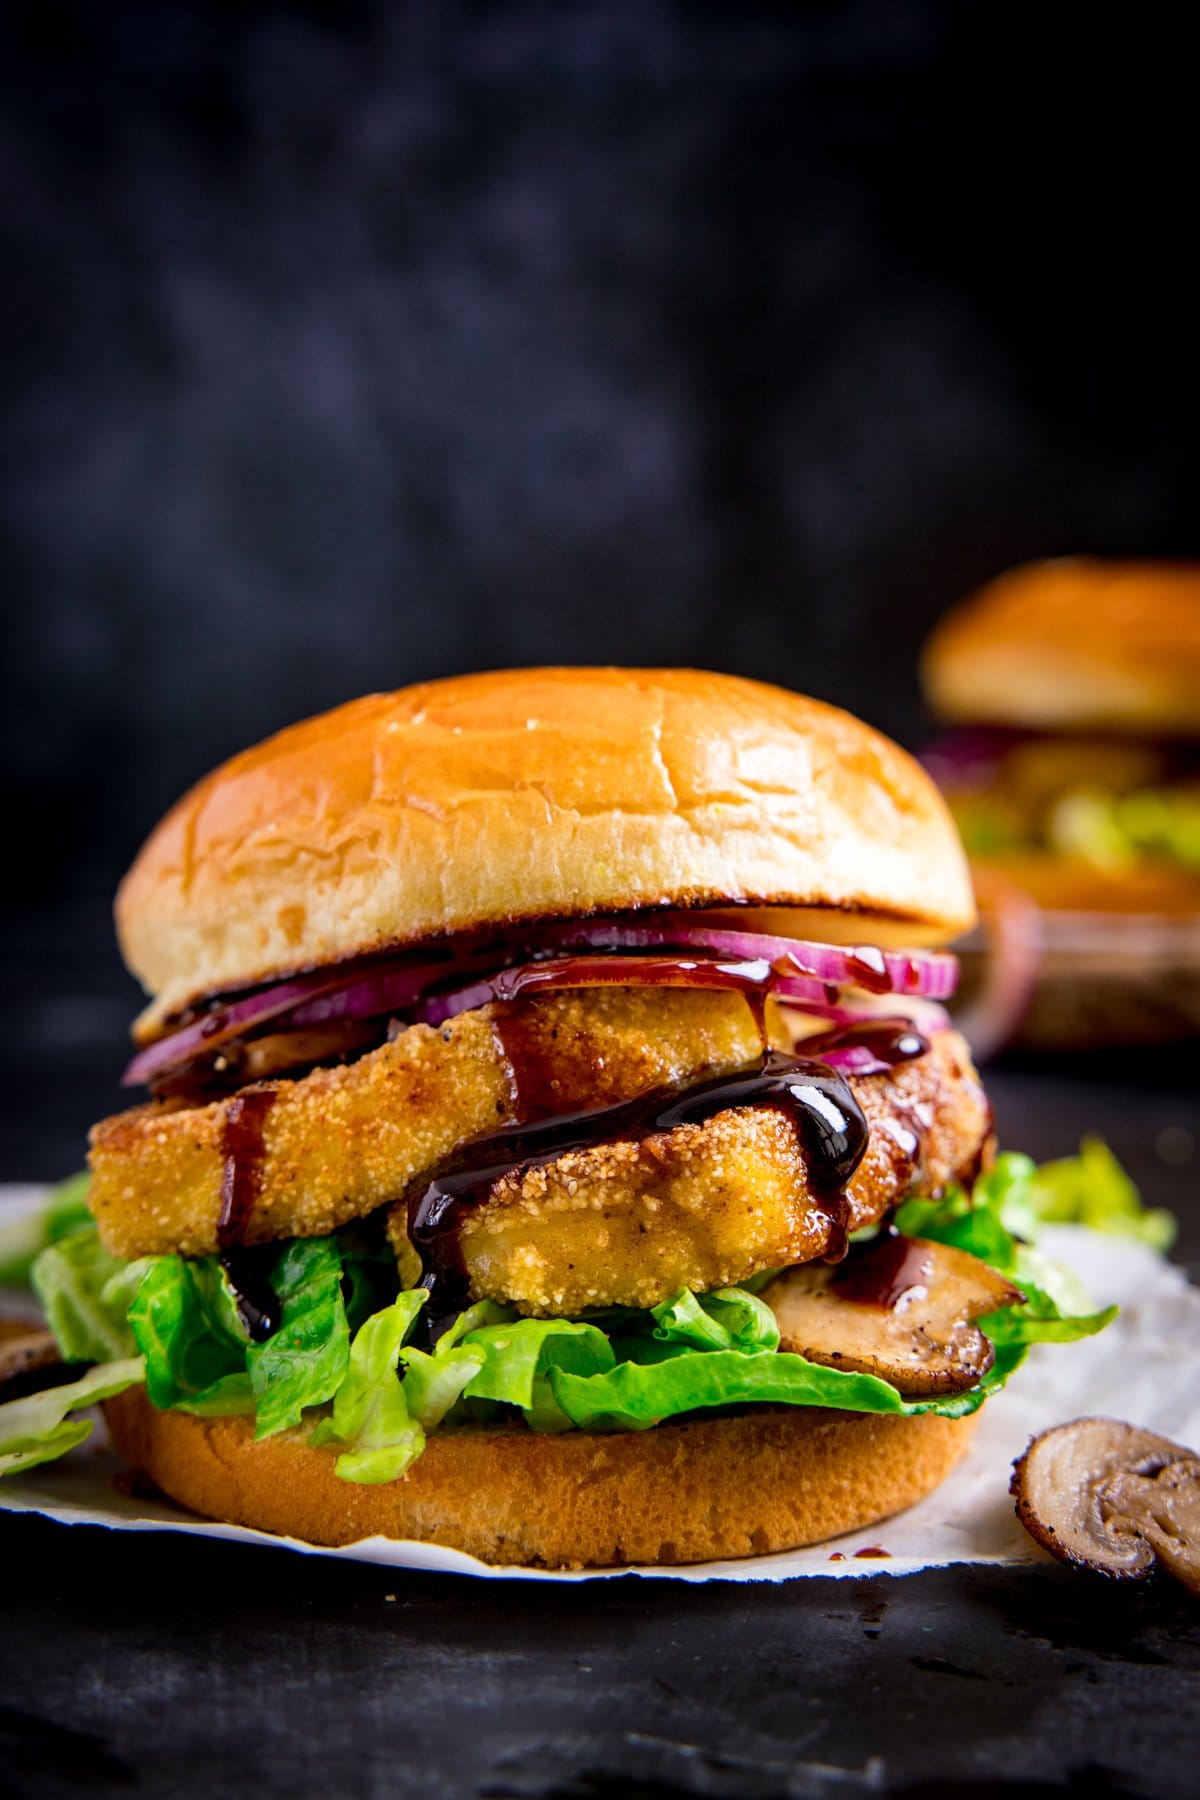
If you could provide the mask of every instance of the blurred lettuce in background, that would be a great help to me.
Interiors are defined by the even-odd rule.
[[[92,1220],[85,1201],[91,1179],[87,1171],[82,1171],[65,1180],[53,1189],[45,1206],[40,1212],[32,1211],[9,1222],[0,1222],[0,1286],[18,1287],[28,1283],[33,1262],[44,1248]]]

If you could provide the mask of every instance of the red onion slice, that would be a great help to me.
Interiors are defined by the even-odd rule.
[[[957,960],[945,953],[885,951],[868,945],[851,948],[697,925],[690,915],[659,915],[652,924],[603,920],[542,927],[525,939],[512,935],[508,952],[494,944],[456,950],[451,943],[440,957],[339,973],[327,970],[270,986],[214,1009],[147,1046],[135,1056],[122,1077],[126,1086],[150,1081],[273,1021],[285,1029],[306,1029],[338,1020],[398,1014],[433,1024],[487,1002],[541,989],[648,984],[755,990],[794,1005],[828,1006],[847,985],[875,993],[939,999],[954,991]],[[577,947],[596,954],[545,957]]]
[[[717,959],[602,954],[531,963],[481,978],[465,986],[426,996],[413,1010],[414,1020],[434,1025],[493,1001],[509,1001],[539,992],[617,985],[630,987],[648,985],[733,990],[796,1005],[838,1022],[851,1023],[878,1016],[875,1012],[829,1001],[830,983],[812,976],[778,972],[778,965],[763,957],[736,961]]]
[[[777,990],[770,963],[761,958],[737,962],[706,958],[600,955],[567,957],[503,970],[462,987],[425,997],[412,1013],[417,1021],[434,1025],[493,1001],[508,1001],[540,992],[608,986],[669,986],[731,990],[764,996]],[[824,985],[814,982],[812,998],[824,998]]]
[[[858,1001],[827,1004],[810,1001],[794,1005],[790,1002],[783,1001],[785,1022],[793,1032],[794,1048],[798,1054],[807,1040],[804,1032],[796,1030],[795,1022],[811,1016],[823,1020],[827,1026],[876,1024],[900,1018],[921,1035],[953,1028],[955,1024],[948,1011],[937,1002],[920,1000],[898,1011],[891,1003],[893,996],[880,1000],[865,997]]]
[[[547,938],[560,945],[586,945],[594,949],[696,948],[741,961],[760,959],[768,960],[782,979],[792,976],[815,978],[819,983],[866,988],[869,992],[913,995],[935,999],[949,998],[957,983],[957,958],[946,952],[885,950],[869,945],[845,947],[810,941],[698,925],[678,915],[649,924],[628,924],[618,921],[573,922],[548,928]]]
[[[134,1057],[121,1078],[126,1087],[147,1082],[167,1069],[179,1066],[201,1053],[215,1050],[230,1039],[272,1021],[285,1022],[288,1029],[299,1029],[334,1021],[409,1009],[434,981],[444,980],[451,969],[469,968],[472,964],[443,962],[385,969],[347,981],[345,974],[333,975],[328,971],[273,986],[219,1008],[151,1043]]]

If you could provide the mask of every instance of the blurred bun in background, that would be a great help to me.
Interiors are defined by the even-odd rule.
[[[1090,730],[1120,734],[1200,738],[1200,563],[1122,562],[1088,558],[1064,558],[1030,564],[1000,576],[944,616],[927,641],[922,661],[923,685],[930,705],[943,719],[1054,732]]]
[[[920,668],[927,701],[937,716],[959,727],[927,748],[925,761],[946,795],[967,847],[984,922],[976,959],[980,996],[973,1036],[982,1055],[1012,1040],[1049,1050],[1173,1041],[1200,1033],[1200,564],[1072,558],[1032,564],[1003,575],[946,614],[926,643]]]

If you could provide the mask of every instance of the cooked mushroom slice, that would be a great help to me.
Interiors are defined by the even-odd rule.
[[[55,1339],[51,1333],[25,1320],[0,1319],[0,1401],[14,1399],[71,1378],[79,1372],[63,1363]]]
[[[1200,1459],[1189,1455],[1169,1463],[1154,1474],[1121,1473],[1100,1491],[1100,1513],[1109,1532],[1137,1533],[1150,1545],[1163,1568],[1195,1595],[1200,1596]]]
[[[1149,1573],[1159,1552],[1170,1570],[1186,1553],[1175,1540],[1169,1554],[1160,1552],[1157,1542],[1186,1533],[1194,1578],[1200,1493],[1194,1472],[1160,1487],[1161,1478],[1178,1466],[1200,1468],[1192,1452],[1155,1433],[1112,1419],[1086,1418],[1052,1428],[1035,1438],[1015,1465],[1012,1486],[1018,1518],[1038,1543],[1061,1561],[1118,1579],[1138,1579]]]
[[[781,1333],[781,1348],[830,1367],[878,1376],[912,1397],[961,1392],[973,1387],[994,1362],[994,1348],[973,1322],[987,1313],[1021,1300],[1021,1293],[1001,1275],[970,1254],[944,1245],[889,1232],[849,1255],[839,1266],[812,1262],[783,1273],[761,1296],[774,1310]]]

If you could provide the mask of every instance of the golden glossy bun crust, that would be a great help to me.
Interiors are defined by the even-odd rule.
[[[373,1535],[424,1541],[460,1550],[490,1564],[578,1567],[687,1563],[770,1553],[815,1543],[891,1516],[935,1489],[964,1454],[975,1420],[852,1414],[804,1408],[765,1408],[710,1420],[661,1425],[639,1433],[540,1435],[521,1427],[436,1433],[404,1479],[374,1487],[343,1482],[334,1472],[335,1454],[293,1433],[254,1443],[252,1421],[242,1418],[207,1419],[155,1409],[138,1387],[104,1403],[110,1429],[121,1454],[174,1500],[203,1515],[318,1544],[345,1544]]]
[[[1053,730],[1103,729],[1200,738],[1200,564],[1114,562],[1073,558],[1028,565],[1006,573],[945,615],[927,643],[922,662],[922,683],[931,706],[943,719]]]
[[[820,702],[749,680],[688,670],[551,669],[471,675],[362,699],[288,729],[210,774],[177,804],[147,842],[117,896],[118,929],[128,965],[155,997],[157,1019],[203,995],[373,951],[491,924],[650,907],[746,902],[863,910],[911,925],[913,939],[956,935],[974,919],[969,883],[956,832],[933,785],[912,758],[858,720]]]

